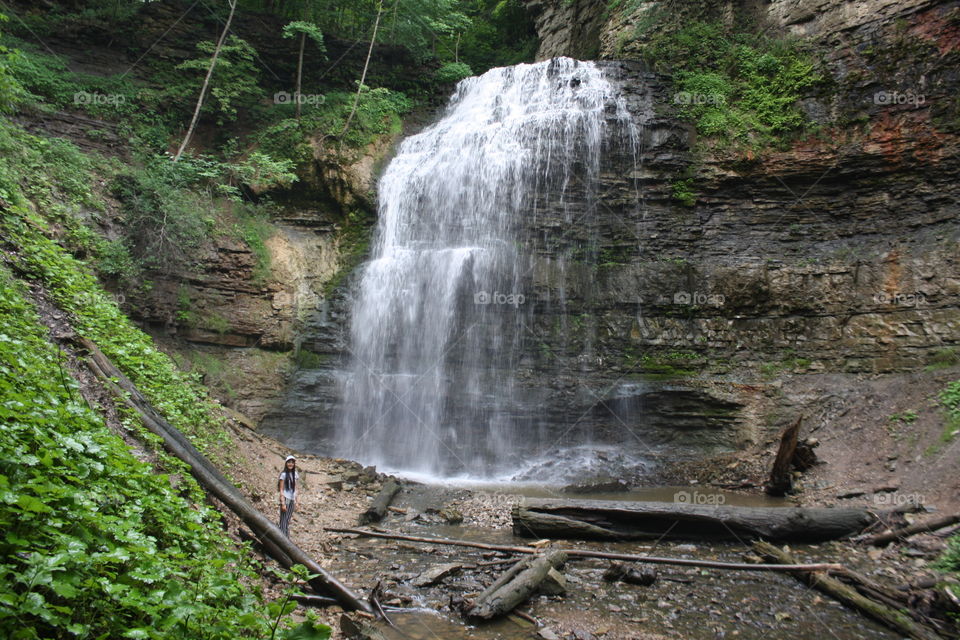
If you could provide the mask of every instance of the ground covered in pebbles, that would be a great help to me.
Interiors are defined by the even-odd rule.
[[[787,575],[659,565],[657,581],[649,587],[607,582],[602,577],[610,562],[597,559],[571,560],[564,570],[568,590],[562,595],[536,596],[519,608],[521,615],[478,626],[464,626],[460,612],[464,604],[477,595],[514,561],[515,556],[494,551],[414,542],[365,538],[324,529],[354,527],[387,478],[354,462],[303,455],[297,461],[302,477],[300,504],[291,526],[291,538],[353,591],[365,597],[379,582],[384,606],[406,608],[409,612],[388,612],[397,628],[382,627],[384,638],[463,638],[515,640],[529,638],[579,640],[593,638],[608,640],[679,638],[694,640],[718,638],[804,640],[815,634],[847,640],[860,639],[892,640],[900,636],[852,612]],[[506,488],[439,487],[405,483],[384,520],[373,526],[386,531],[508,545],[530,544],[512,535],[510,509],[525,496]],[[840,542],[792,549],[801,561],[838,561],[886,584],[897,585],[935,574],[931,567],[945,544],[939,536],[916,536],[908,544],[869,550]],[[289,452],[285,447],[248,429],[238,427],[235,434],[243,461],[233,474],[257,506],[272,516],[277,509],[276,482],[284,458]],[[709,545],[672,542],[648,543],[601,543],[549,541],[544,546],[598,549],[628,553],[741,562],[755,560],[746,542]],[[346,637],[340,630],[342,612],[337,606],[316,611],[334,630],[334,638]],[[264,579],[270,595],[279,597],[287,586],[268,569]],[[751,474],[752,461],[745,458],[722,465],[735,475]],[[239,522],[230,518],[231,532],[239,536]]]

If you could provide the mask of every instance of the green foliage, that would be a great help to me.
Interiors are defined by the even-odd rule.
[[[347,215],[344,225],[340,229],[338,250],[340,257],[337,273],[324,284],[324,297],[328,298],[332,296],[335,290],[344,284],[348,278],[369,254],[370,244],[374,220],[364,212],[358,210]]]
[[[296,353],[295,358],[295,362],[298,369],[314,369],[319,368],[326,358],[325,356],[306,349],[299,349]]]
[[[808,121],[798,106],[798,101],[821,80],[810,55],[797,43],[746,32],[730,30],[720,22],[694,21],[655,31],[645,49],[645,57],[657,70],[673,73],[677,93],[673,96],[681,116],[693,121],[701,134],[728,140],[762,145],[772,143],[785,134],[802,129]]]
[[[326,51],[322,33],[316,24],[304,21],[294,21],[289,23],[283,28],[282,33],[284,38],[289,38],[305,36],[312,41],[322,54]]]
[[[947,548],[936,565],[939,570],[952,573],[956,576],[960,577],[960,534],[954,534],[948,541]],[[951,585],[946,587],[952,589],[954,594],[960,597],[960,589],[955,585]]]
[[[539,40],[530,13],[521,0],[462,0],[460,4],[471,25],[458,35],[460,41],[444,42],[447,46],[439,51],[444,59],[449,60],[451,48],[458,54],[457,60],[467,63],[473,71],[479,73],[495,66],[505,66],[533,60]]]
[[[180,462],[167,456],[131,412],[119,411],[124,428],[137,432],[172,478],[135,459],[123,442],[84,401],[66,370],[65,358],[50,344],[22,285],[5,266],[0,272],[0,393],[4,437],[0,442],[0,546],[0,627],[17,630],[16,638],[144,638],[171,639],[259,637],[324,637],[327,629],[311,620],[294,627],[284,615],[278,628],[274,610],[263,605],[246,551],[237,549],[224,535],[216,513],[204,505],[202,493]],[[7,196],[0,219],[5,262],[21,277],[43,287],[49,300],[67,313],[76,332],[94,341],[164,416],[210,457],[223,460],[230,443],[217,409],[194,374],[184,373],[123,315],[113,299],[100,288],[88,264],[67,252],[56,240],[56,220],[44,217],[56,204],[90,197],[80,181],[31,180],[6,167],[3,184]],[[51,152],[48,143],[4,124],[0,130],[0,144],[20,158]],[[83,163],[73,168],[76,178],[91,168]],[[56,160],[81,158],[68,154],[52,156]],[[203,170],[188,163],[184,171]]]
[[[0,114],[13,112],[17,104],[23,100],[27,94],[13,73],[12,67],[17,64],[21,55],[18,51],[0,45]],[[0,12],[0,26],[10,19]]]
[[[673,199],[677,201],[684,206],[691,207],[695,204],[697,197],[693,189],[693,178],[687,178],[675,181],[672,185],[671,190]]]
[[[286,187],[299,179],[294,172],[295,167],[292,160],[284,158],[276,159],[261,151],[254,151],[245,159],[238,163],[221,163],[222,175],[225,180],[226,186],[234,190],[225,190],[232,195],[239,196],[235,185],[247,185],[256,192],[261,193],[277,186]]]
[[[435,75],[438,82],[442,84],[450,84],[455,83],[474,74],[467,64],[460,62],[450,62],[444,64],[437,70]]]
[[[308,139],[314,137],[332,141],[338,140],[353,106],[356,94],[347,92],[333,92],[326,95],[322,108],[307,109],[299,122],[292,117],[293,106],[289,106],[290,116],[266,128],[259,136],[259,147],[273,158],[285,160],[301,165],[309,161],[313,151]],[[361,91],[359,105],[350,127],[342,141],[348,148],[362,148],[381,136],[400,133],[402,124],[401,117],[413,108],[413,102],[402,93],[383,88],[371,88],[364,86]]]
[[[960,364],[960,355],[955,348],[947,348],[938,349],[930,359],[928,364],[925,368],[926,371],[931,371],[948,368]]]
[[[209,93],[213,100],[205,100],[202,112],[216,116],[217,124],[222,125],[237,118],[238,109],[251,107],[262,94],[257,81],[259,69],[255,62],[256,52],[247,41],[231,35],[222,47],[210,81]],[[193,104],[198,96],[216,46],[213,41],[202,41],[196,45],[201,57],[180,63],[175,69],[191,72],[185,75],[184,81],[175,84],[168,89],[168,96],[184,104]]]
[[[247,552],[237,549],[223,533],[217,513],[203,504],[198,486],[182,468],[171,466],[180,477],[175,483],[170,475],[157,475],[149,465],[136,459],[119,436],[111,432],[81,397],[76,382],[65,372],[64,355],[51,345],[23,286],[5,269],[0,269],[0,392],[4,438],[0,440],[0,610],[0,626],[13,631],[12,639],[69,638],[233,639],[239,637],[265,637],[271,631],[273,610],[263,606],[261,595],[249,586],[254,576]],[[328,630],[310,621],[294,628],[287,622],[279,638],[324,638]],[[25,250],[48,263],[71,268],[79,267],[39,240]],[[14,213],[4,213],[4,230],[21,227]],[[50,279],[62,284],[80,275],[61,273]],[[32,233],[21,228],[18,240],[29,239]]]
[[[940,395],[940,402],[947,410],[949,414],[955,417],[960,417],[960,380],[949,383]]]
[[[195,263],[197,252],[213,227],[214,219],[204,208],[204,197],[191,187],[197,184],[201,171],[195,162],[188,161],[175,163],[163,155],[146,159],[143,168],[132,167],[115,176],[111,189],[114,196],[122,203],[127,235],[132,254],[148,268],[169,271]]]
[[[16,45],[19,51],[5,59],[6,71],[18,87],[16,100],[38,109],[66,109],[83,111],[95,117],[129,117],[139,111],[139,96],[131,78],[118,75],[104,77],[69,71],[66,58],[48,53],[27,42],[6,38],[11,43]]]
[[[937,450],[944,445],[950,443],[960,432],[960,379],[948,384],[944,390],[940,394],[939,399],[947,414],[943,430],[940,437],[940,443],[934,446]]]
[[[269,213],[265,208],[246,204],[239,206],[236,210],[238,221],[233,228],[234,236],[244,241],[254,254],[255,260],[252,277],[252,282],[257,285],[263,285],[269,280],[271,273],[271,256],[265,242],[275,233],[275,228],[269,223]]]
[[[906,411],[899,414],[895,413],[890,415],[888,419],[891,422],[900,422],[908,425],[911,424],[917,420],[918,416],[915,411]]]

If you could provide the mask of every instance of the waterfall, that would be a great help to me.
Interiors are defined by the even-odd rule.
[[[562,288],[546,288],[534,277],[545,260],[557,260],[550,241],[563,236],[567,225],[589,225],[609,121],[622,122],[633,137],[637,134],[615,87],[595,64],[559,58],[544,62],[497,69],[460,81],[443,117],[429,128],[403,141],[379,182],[379,217],[370,260],[363,267],[351,298],[350,365],[341,382],[343,405],[336,432],[337,454],[384,468],[435,476],[495,477],[515,469],[544,445],[535,392],[515,374],[538,345],[530,327],[536,306],[563,304]]]

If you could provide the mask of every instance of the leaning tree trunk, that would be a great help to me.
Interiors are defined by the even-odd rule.
[[[219,55],[228,33],[234,14],[238,0],[227,0],[230,7],[230,11],[229,15],[211,58],[210,66],[208,68],[194,112],[186,134],[174,158],[174,163],[179,160],[190,141],[196,127],[214,69],[216,65]]]
[[[915,640],[939,640],[940,636],[929,628],[914,621],[906,614],[898,608],[891,607],[866,597],[859,593],[853,588],[831,577],[817,573],[795,573],[795,577],[802,582],[837,599],[845,605],[862,613]],[[763,541],[756,541],[753,546],[754,550],[766,560],[790,564],[797,562],[791,554]]]
[[[165,447],[174,455],[186,463],[197,480],[205,489],[220,500],[243,520],[257,536],[264,540],[268,549],[276,547],[294,563],[304,565],[315,577],[310,580],[311,586],[316,590],[330,594],[346,609],[369,611],[369,606],[325,570],[280,531],[278,527],[258,510],[172,425],[163,418],[125,375],[111,363],[93,342],[80,337],[80,343],[92,354],[87,365],[122,402],[137,412],[143,423],[149,430],[162,438]]]
[[[346,120],[343,128],[340,134],[341,144],[342,146],[342,140],[348,131],[352,121],[357,111],[361,97],[363,88],[376,39],[383,7],[381,2],[378,8],[371,39],[358,87],[353,106]]]
[[[762,537],[771,540],[813,542],[837,539],[858,533],[878,519],[876,515],[864,509],[773,507],[768,508],[646,502],[544,500],[529,500],[513,509],[513,530],[517,536],[531,537],[576,538],[615,540],[655,539],[734,540]]]
[[[304,53],[306,33],[302,31],[299,45],[299,49],[296,86],[295,91],[295,103],[296,101],[295,114],[296,119],[299,123],[301,116],[301,109],[302,103],[301,98],[302,72]]]

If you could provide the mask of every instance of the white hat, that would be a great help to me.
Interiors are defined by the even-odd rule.
[[[284,463],[291,460],[296,461],[296,460],[295,456],[291,455],[288,455],[285,459]]]

